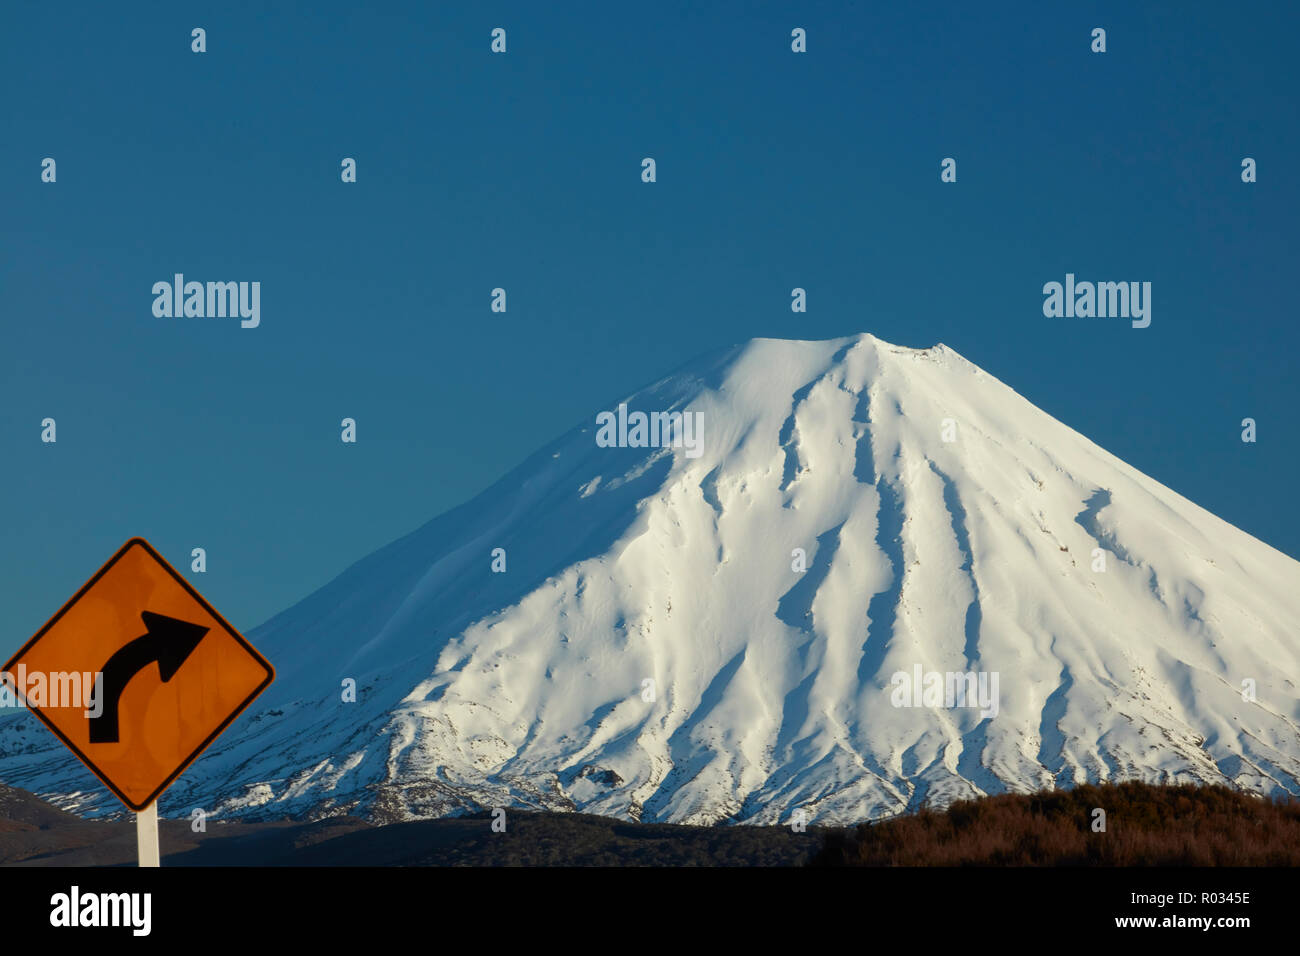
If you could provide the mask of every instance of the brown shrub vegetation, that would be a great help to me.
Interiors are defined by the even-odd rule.
[[[1159,786],[1127,781],[1119,784],[1088,785],[1027,795],[1008,794],[955,803],[943,812],[926,810],[851,829],[830,831],[811,865],[907,866],[1300,866],[1300,799],[1268,800],[1221,786]],[[1106,832],[1093,832],[1093,808],[1105,809]]]

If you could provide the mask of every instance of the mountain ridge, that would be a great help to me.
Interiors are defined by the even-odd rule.
[[[1117,779],[1227,783],[1264,793],[1300,793],[1298,563],[1127,465],[944,345],[905,349],[864,334],[819,342],[760,339],[710,353],[622,399],[632,409],[703,413],[703,455],[689,459],[680,448],[596,448],[592,418],[539,449],[479,495],[353,564],[327,585],[248,634],[277,666],[278,682],[163,798],[232,816],[363,814],[405,820],[504,806],[567,809],[669,823],[784,822],[800,809],[817,823],[850,823],[976,795]],[[85,771],[0,719],[4,778],[84,813],[111,811],[111,798],[85,789]],[[958,708],[893,706],[890,678],[919,666],[928,674],[999,673],[1003,702],[992,719]],[[346,678],[357,681],[357,703],[341,703],[339,688]],[[1242,700],[1241,680],[1255,680],[1257,701]],[[493,548],[504,548],[505,573],[493,573]]]

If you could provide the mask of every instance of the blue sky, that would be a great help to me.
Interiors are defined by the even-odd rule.
[[[697,354],[755,336],[821,339],[862,332],[920,348],[942,341],[1121,458],[1275,547],[1300,557],[1295,302],[1297,191],[1295,4],[1002,4],[645,4],[382,4],[13,4],[0,13],[0,515],[0,653],[16,649],[128,536],[143,535],[184,570],[191,547],[207,548],[208,570],[195,584],[238,628],[251,629],[371,551],[479,492],[546,441]],[[1041,287],[1069,271],[1083,279],[1151,281],[1154,321],[1141,331],[1122,320],[1044,318]],[[151,286],[178,271],[195,280],[260,280],[262,326],[243,330],[235,320],[155,319]],[[357,445],[339,442],[341,418],[358,420]],[[358,183],[340,183],[341,158],[357,158]],[[808,289],[808,313],[789,311],[792,287]],[[1259,442],[1242,444],[1240,419],[1258,419]],[[507,29],[508,53],[490,54],[490,30]],[[507,288],[508,313],[490,313],[490,290]],[[40,421],[57,419],[58,444],[41,444]],[[958,183],[941,184],[939,162],[957,159]],[[1258,160],[1258,183],[1240,182],[1244,156]],[[808,53],[790,52],[792,28],[807,29]],[[207,53],[189,51],[194,26],[207,29]],[[40,182],[42,158],[57,159],[57,183]],[[656,158],[658,183],[640,182],[644,156]],[[1089,51],[1095,26],[1107,29],[1107,53]]]

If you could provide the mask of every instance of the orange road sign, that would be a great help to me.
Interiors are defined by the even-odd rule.
[[[5,664],[3,678],[19,697],[130,809],[138,812],[148,807],[274,679],[274,668],[142,538],[132,538]]]

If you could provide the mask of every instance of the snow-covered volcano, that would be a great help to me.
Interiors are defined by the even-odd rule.
[[[864,336],[825,342],[756,340],[701,361],[623,400],[629,411],[699,412],[699,447],[600,447],[596,413],[476,498],[367,558],[248,636],[277,665],[278,681],[163,798],[164,813],[197,806],[259,816],[356,812],[387,819],[505,806],[564,809],[673,822],[779,822],[801,807],[817,822],[850,822],[971,795],[1115,779],[1228,782],[1260,792],[1300,791],[1300,565],[1118,460],[942,345],[914,351]],[[0,719],[0,778],[87,813],[118,806],[30,714]],[[996,715],[977,707],[915,705],[890,679],[918,673],[997,675]],[[342,701],[346,678],[357,681],[357,702]]]

